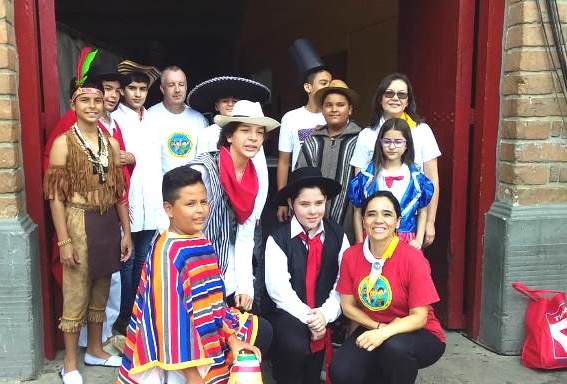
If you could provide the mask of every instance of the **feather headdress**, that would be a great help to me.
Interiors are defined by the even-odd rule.
[[[88,75],[89,70],[98,52],[98,49],[93,49],[89,47],[86,47],[82,49],[77,63],[76,82],[77,87],[82,87],[86,80]]]

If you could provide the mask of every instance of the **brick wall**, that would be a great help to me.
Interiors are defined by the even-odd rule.
[[[24,209],[23,188],[23,173],[20,140],[19,109],[17,91],[17,57],[15,44],[14,23],[14,13],[13,0],[0,0],[0,219],[13,218],[22,213]]]
[[[502,122],[500,136],[497,200],[515,205],[554,204],[567,203],[567,129],[562,118],[567,119],[567,105],[550,56],[550,52],[541,24],[536,0],[509,0],[507,8],[504,48],[502,90]],[[567,1],[559,0],[558,4],[562,22],[567,23]],[[544,20],[546,24],[545,3],[541,2]],[[546,23],[548,38],[552,40],[551,31]]]

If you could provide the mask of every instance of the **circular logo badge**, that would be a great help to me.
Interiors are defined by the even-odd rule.
[[[167,143],[168,149],[171,154],[177,157],[184,157],[192,151],[194,146],[191,137],[185,133],[180,132],[176,132],[169,136]]]
[[[386,309],[390,306],[392,299],[392,291],[388,280],[385,276],[380,276],[372,287],[369,287],[369,278],[368,276],[362,279],[358,287],[358,293],[360,301],[364,306],[372,311],[381,311]]]

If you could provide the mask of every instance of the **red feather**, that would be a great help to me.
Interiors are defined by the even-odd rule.
[[[87,55],[93,50],[89,47],[85,47],[81,50],[80,55],[77,63],[76,70],[76,78],[77,86],[80,86],[80,82],[82,77],[82,69],[85,62]]]

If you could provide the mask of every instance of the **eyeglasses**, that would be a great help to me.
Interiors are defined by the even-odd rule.
[[[406,144],[406,140],[404,139],[394,139],[382,138],[380,141],[383,146],[388,147],[392,145],[396,148],[399,148],[405,145]]]
[[[408,98],[408,93],[406,92],[397,92],[390,90],[388,90],[383,93],[383,96],[389,99],[394,98],[392,97],[397,96],[399,100],[404,100]]]

